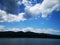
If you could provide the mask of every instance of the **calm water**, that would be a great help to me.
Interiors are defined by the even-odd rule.
[[[60,45],[60,39],[47,39],[35,38],[0,38],[0,45]]]

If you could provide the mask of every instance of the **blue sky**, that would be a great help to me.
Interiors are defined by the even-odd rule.
[[[3,31],[31,31],[39,33],[45,33],[58,34],[60,35],[60,7],[59,0],[0,0],[0,30]]]

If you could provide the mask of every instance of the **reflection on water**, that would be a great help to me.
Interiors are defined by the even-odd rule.
[[[0,38],[0,45],[60,45],[60,39],[48,39],[36,38]]]

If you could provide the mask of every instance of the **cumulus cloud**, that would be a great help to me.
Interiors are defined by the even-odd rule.
[[[17,15],[11,14],[7,14],[6,11],[0,10],[0,22],[15,22],[27,20],[23,17],[24,13],[20,13]]]
[[[42,18],[46,18],[48,15],[54,11],[60,11],[60,1],[58,0],[43,0],[42,3],[37,3],[34,5],[33,6],[32,1],[24,0],[15,2],[17,1],[15,0],[3,0],[1,1],[0,2],[0,9],[3,9],[1,10],[0,11],[0,22],[10,22],[23,21],[34,17],[35,18],[38,14],[39,16],[40,14]],[[24,13],[22,12],[23,13],[18,13],[18,15],[16,15],[18,11],[19,7],[22,3],[25,7],[24,8]],[[3,10],[4,10],[4,11],[3,12]],[[16,14],[15,15],[15,13],[16,13]],[[42,14],[43,15],[41,15],[41,14]]]
[[[42,0],[44,1],[40,4],[41,3],[36,4],[33,6],[30,5],[32,4],[28,5],[27,6],[28,2],[27,0],[25,4],[26,4],[26,6],[25,11],[26,9],[28,13],[32,13],[32,15],[37,15],[41,13],[43,15],[40,17],[44,17],[43,18],[48,16],[48,14],[52,13],[54,11],[60,11],[60,1],[58,0]]]

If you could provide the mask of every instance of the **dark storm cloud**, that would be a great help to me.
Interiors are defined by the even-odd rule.
[[[16,4],[16,0],[0,0],[0,9],[4,10],[8,13],[17,14],[18,12],[18,7],[19,9],[17,2]]]

